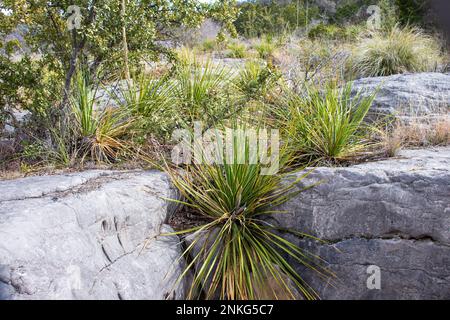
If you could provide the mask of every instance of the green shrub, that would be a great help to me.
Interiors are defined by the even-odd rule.
[[[22,144],[23,149],[21,153],[21,156],[24,160],[33,161],[41,160],[43,155],[45,154],[45,147],[42,143],[36,142],[23,141]]]
[[[237,42],[232,42],[227,45],[227,49],[231,52],[228,53],[228,57],[233,58],[241,58],[241,59],[246,57],[246,50],[247,50],[245,45],[241,43]]]
[[[324,91],[311,86],[306,88],[306,93],[302,96],[292,93],[287,95],[286,103],[278,114],[282,121],[282,125],[286,130],[286,136],[289,140],[290,147],[298,156],[301,162],[333,163],[350,160],[359,156],[365,151],[369,143],[366,137],[365,126],[363,122],[376,94],[364,97],[358,95],[351,97],[351,83],[342,88],[337,88],[333,85],[328,85]]]
[[[229,92],[234,74],[231,70],[221,65],[215,64],[209,59],[204,63],[198,63],[195,58],[187,64],[179,67],[174,80],[176,84],[174,92],[178,103],[176,117],[177,121],[182,125],[190,126],[194,121],[202,121],[210,125],[219,122],[232,112],[230,106],[233,102]]]
[[[333,19],[339,23],[342,23],[347,21],[353,18],[361,8],[361,6],[356,3],[351,2],[349,3],[344,3],[344,4],[337,7],[336,12],[334,15]]]
[[[280,78],[280,74],[275,71],[267,66],[267,64],[252,60],[247,62],[236,78],[235,83],[236,87],[246,96],[252,98],[257,98],[262,97],[275,85],[276,81]]]
[[[320,266],[320,259],[280,236],[280,231],[291,231],[278,228],[269,218],[272,214],[280,213],[274,208],[299,192],[296,185],[303,177],[289,183],[282,183],[283,174],[263,175],[262,171],[264,166],[259,162],[255,164],[249,162],[251,145],[249,140],[235,136],[231,142],[232,156],[228,158],[225,152],[223,164],[190,164],[182,170],[167,167],[167,171],[173,183],[180,191],[184,199],[183,204],[204,218],[198,226],[174,234],[192,233],[191,241],[182,255],[191,257],[184,271],[178,281],[190,274],[194,269],[192,282],[187,295],[187,299],[198,299],[204,294],[203,298],[210,299],[216,298],[234,300],[260,299],[270,297],[280,299],[298,299],[297,291],[304,299],[314,299],[318,297],[317,293],[306,283],[291,263],[299,264],[318,272],[319,277],[330,279],[332,273]],[[290,159],[285,150],[281,150],[279,157],[281,170],[287,170]],[[303,237],[311,237],[292,229],[293,234]],[[268,285],[271,278],[278,288]],[[266,295],[260,291],[261,287],[267,291]],[[234,128],[246,129],[236,125]],[[240,161],[241,155],[245,161]],[[224,146],[218,143],[219,148]]]
[[[174,81],[165,75],[158,78],[146,75],[141,75],[128,84],[127,87],[114,97],[117,103],[125,110],[130,110],[136,119],[135,128],[140,130],[138,138],[145,138],[149,136],[163,140],[167,138],[169,134],[176,126],[176,122],[174,119],[174,113],[176,109],[177,101],[174,93],[175,87]]]
[[[353,75],[360,77],[365,77],[384,76],[407,72],[421,72],[433,70],[441,60],[439,46],[434,39],[426,35],[420,30],[416,28],[400,28],[397,26],[387,33],[381,31],[372,33],[370,38],[362,39],[355,49],[351,61],[350,70]]]
[[[308,38],[313,40],[317,39],[334,40],[352,40],[356,39],[358,35],[362,32],[363,28],[361,26],[355,25],[345,26],[343,27],[331,24],[328,25],[323,23],[320,23],[314,27],[309,30],[308,34]]]
[[[253,45],[253,47],[257,52],[260,58],[263,59],[267,59],[272,56],[275,51],[277,47],[275,43],[274,43],[269,39],[265,38],[265,39],[260,41],[257,43]]]
[[[202,42],[201,47],[202,51],[207,52],[213,52],[217,47],[217,41],[215,40],[206,40]]]
[[[342,33],[345,40],[357,40],[360,35],[364,32],[367,31],[365,25],[351,25],[343,27],[343,31]]]
[[[80,136],[74,137],[67,137],[73,140],[65,143],[66,145],[74,142],[79,144],[79,148],[82,158],[88,156],[92,159],[98,162],[108,162],[116,160],[118,153],[126,149],[126,144],[120,139],[125,135],[132,124],[133,120],[130,116],[129,110],[125,110],[121,108],[115,109],[107,108],[101,111],[95,111],[95,90],[90,81],[86,72],[78,71],[75,77],[75,87],[73,96],[71,98],[72,110],[72,114],[75,120],[73,132]],[[69,118],[69,124],[73,121]]]
[[[395,0],[395,4],[398,9],[399,22],[404,25],[408,25],[415,24],[419,25],[423,23],[423,20],[426,13],[429,5],[429,1],[423,0]]]
[[[323,38],[324,39],[334,39],[338,37],[338,33],[340,32],[340,28],[334,25],[328,25],[323,23],[319,23],[319,24],[311,28],[308,32],[308,38],[313,39]]]
[[[234,23],[239,34],[249,38],[259,37],[266,34],[277,35],[284,32],[291,33],[298,28],[307,26],[311,20],[319,17],[319,7],[311,1],[308,3],[304,1],[258,1],[243,1],[238,5],[240,9],[240,13]]]

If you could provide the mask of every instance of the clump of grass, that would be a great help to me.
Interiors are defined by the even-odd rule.
[[[246,48],[245,44],[237,42],[230,42],[227,46],[228,51],[229,49],[228,57],[233,58],[237,58],[241,59],[246,57],[247,56],[246,52],[247,48]]]
[[[350,83],[339,89],[334,85],[328,85],[323,91],[313,86],[306,86],[306,93],[302,96],[292,93],[288,94],[285,110],[278,111],[277,114],[282,120],[290,146],[298,156],[301,162],[334,163],[352,160],[363,155],[371,143],[367,137],[367,127],[363,121],[370,108],[376,93],[368,96],[352,95],[352,85]]]
[[[162,139],[166,138],[168,134],[176,125],[173,117],[177,103],[176,98],[174,93],[175,85],[174,81],[165,75],[158,78],[153,76],[142,74],[132,81],[127,83],[127,87],[114,97],[118,105],[123,109],[129,110],[136,120],[135,128],[140,130],[140,135],[145,136],[149,135]]]
[[[277,48],[277,45],[270,38],[266,38],[253,45],[253,48],[257,51],[259,58],[264,59],[268,59],[273,56],[274,53]]]
[[[450,145],[450,116],[444,115],[439,119],[435,119],[428,121],[424,119],[414,119],[406,123],[398,121],[395,125],[386,135],[385,142],[394,139],[398,140],[401,147],[413,147],[436,146],[443,146]]]
[[[217,49],[218,45],[216,40],[215,39],[209,40],[210,39],[203,41],[201,44],[201,50],[205,52],[212,52]]]
[[[176,85],[174,89],[175,94],[178,104],[177,116],[180,124],[189,126],[195,121],[203,121],[208,125],[218,122],[225,117],[231,111],[230,108],[231,99],[229,95],[230,85],[234,76],[232,70],[221,65],[215,64],[209,59],[204,63],[198,63],[194,57],[189,64],[183,65],[179,68],[175,77]]]
[[[236,87],[245,95],[252,98],[261,97],[265,96],[268,91],[275,85],[280,76],[276,71],[270,68],[267,64],[252,60],[251,61],[247,61],[243,69],[241,69],[235,81]]]
[[[109,162],[116,159],[118,153],[125,149],[125,144],[120,139],[126,134],[132,123],[132,119],[128,111],[120,108],[117,109],[107,108],[101,111],[94,110],[95,100],[95,89],[93,89],[86,73],[80,71],[76,74],[74,95],[71,100],[72,108],[72,113],[76,121],[74,132],[79,135],[79,140],[74,142],[80,145],[83,154],[83,158],[87,156],[98,162]]]
[[[336,25],[321,23],[311,28],[308,32],[308,38],[314,40],[318,39],[335,40],[355,40],[360,33],[361,33],[363,29],[361,26],[355,25],[341,27]]]
[[[408,72],[421,72],[433,70],[441,60],[440,53],[440,47],[432,37],[425,35],[420,29],[409,27],[401,28],[396,26],[387,32],[380,31],[372,32],[370,37],[362,39],[354,50],[350,65],[350,73],[358,77],[364,77],[385,76]]]
[[[192,61],[196,61],[196,58],[197,52],[195,48],[190,48],[186,46],[181,47],[175,50],[175,54],[177,59],[177,65],[181,66],[182,67],[188,66],[193,63],[192,62]]]
[[[334,25],[328,25],[323,23],[319,23],[319,24],[311,28],[308,32],[308,38],[313,39],[317,39],[321,38],[326,39],[334,39],[341,38],[342,36],[342,31],[338,26]]]
[[[268,219],[272,214],[280,213],[274,208],[299,192],[295,185],[302,177],[290,183],[282,183],[283,174],[263,175],[263,164],[249,161],[252,146],[249,140],[233,137],[231,144],[232,153],[224,155],[222,163],[189,164],[182,170],[167,167],[167,171],[174,185],[179,189],[184,200],[180,202],[204,218],[204,222],[194,228],[174,233],[179,234],[191,233],[191,240],[182,256],[192,256],[178,281],[193,271],[193,279],[187,295],[188,299],[202,298],[211,299],[217,298],[235,300],[265,298],[268,293],[273,297],[295,299],[299,294],[305,299],[314,299],[319,296],[302,278],[288,259],[317,271],[318,276],[328,280],[332,274],[321,266],[320,259],[282,237],[279,232],[286,231],[279,228]],[[288,169],[290,159],[287,153],[281,151],[279,155],[281,171]],[[264,285],[269,277],[276,285],[268,288]],[[305,237],[315,238],[290,229],[293,234]],[[266,292],[260,293],[263,286]]]

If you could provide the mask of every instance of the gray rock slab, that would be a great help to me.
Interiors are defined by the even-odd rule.
[[[322,181],[319,185],[300,194],[280,207],[288,213],[276,216],[278,221],[283,227],[296,229],[311,234],[328,241],[328,245],[311,245],[310,250],[325,259],[342,280],[341,285],[335,288],[318,281],[318,278],[306,270],[306,278],[314,284],[324,299],[425,299],[450,298],[450,147],[442,147],[428,150],[411,150],[401,152],[398,158],[341,168],[317,168],[297,186],[301,188]],[[365,271],[370,264],[378,265],[384,278],[382,290],[368,290],[365,281],[369,276]]]
[[[450,113],[450,74],[438,73],[415,73],[413,74],[401,74],[383,77],[362,78],[353,82],[353,93],[360,91],[364,95],[370,94],[378,89],[378,92],[370,112],[376,114],[392,115],[408,117],[417,116],[429,116],[435,114]]]
[[[174,195],[167,178],[163,173],[155,171],[138,172],[88,171],[86,172],[55,176],[35,177],[0,182],[0,298],[5,299],[177,299],[184,297],[184,283],[175,289],[175,280],[180,274],[183,262],[177,261],[181,253],[178,236],[157,236],[172,229],[165,224],[171,209],[167,202],[163,199]]]

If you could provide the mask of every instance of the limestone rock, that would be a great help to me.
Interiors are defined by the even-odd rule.
[[[320,281],[318,277],[308,270],[301,270],[307,280],[317,288],[323,299],[450,299],[450,147],[444,147],[431,150],[410,150],[401,152],[399,158],[341,168],[317,168],[304,180],[299,184],[299,188],[321,181],[319,185],[301,193],[281,207],[290,214],[277,215],[278,222],[283,226],[311,234],[328,241],[327,245],[315,244],[305,240],[297,240],[302,246],[325,259],[341,280],[335,287]],[[365,271],[370,264],[380,266],[382,286],[380,290],[369,290],[365,284],[369,275]]]
[[[414,116],[427,116],[435,114],[450,113],[450,74],[436,73],[417,73],[413,74],[401,74],[383,77],[362,78],[353,82],[353,93],[360,91],[364,94],[370,94],[376,90],[379,89],[372,108],[370,112],[376,114],[403,116],[409,117]]]
[[[178,260],[181,254],[178,236],[157,236],[172,229],[165,224],[171,209],[163,198],[173,196],[167,177],[162,173],[154,171],[142,172],[89,171],[64,175],[27,178],[0,182],[0,299],[177,299],[184,298],[185,283],[172,290],[184,262]]]

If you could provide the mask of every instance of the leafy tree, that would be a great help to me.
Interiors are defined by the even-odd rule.
[[[224,27],[232,28],[232,23],[237,12],[234,8],[234,0],[220,1],[212,5],[204,4],[196,0],[50,0],[3,0],[0,4],[0,38],[9,41],[7,37],[14,34],[21,38],[14,52],[2,54],[0,58],[0,75],[3,80],[0,84],[0,96],[7,96],[10,103],[21,102],[21,108],[27,108],[31,105],[20,101],[18,92],[27,83],[36,85],[30,96],[44,93],[42,101],[32,99],[31,104],[39,104],[38,109],[46,109],[53,103],[52,113],[56,118],[65,113],[71,88],[71,83],[78,64],[83,63],[89,65],[91,71],[97,70],[100,66],[108,72],[119,71],[119,75],[127,74],[127,65],[136,68],[143,57],[155,60],[161,53],[170,56],[171,52],[162,43],[171,39],[172,31],[180,27],[197,27],[206,17],[210,17],[222,23]],[[52,86],[50,91],[38,86],[51,74]],[[78,11],[69,10],[74,4],[79,9],[79,25],[73,23],[78,15]],[[1,104],[6,103],[2,97]]]
[[[299,27],[306,26],[312,18],[316,17],[318,13],[318,8],[313,1],[305,0],[285,1],[273,0],[267,1],[261,0],[245,1],[239,5],[240,13],[235,22],[236,29],[241,34],[247,37],[254,37],[269,34],[273,35],[278,34],[283,31],[287,32],[291,32]]]

